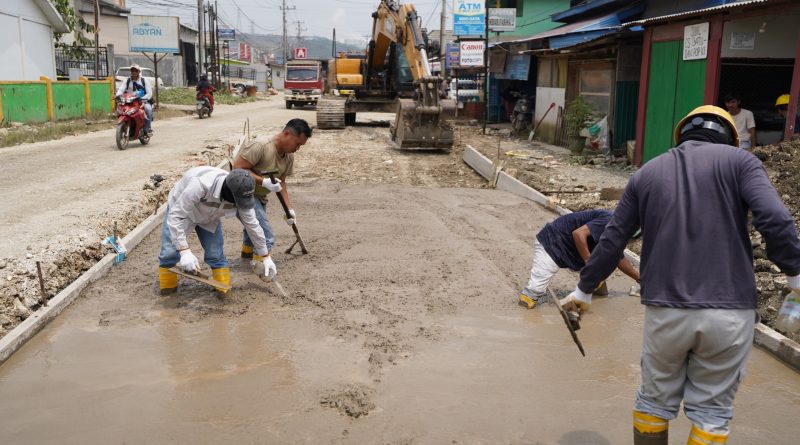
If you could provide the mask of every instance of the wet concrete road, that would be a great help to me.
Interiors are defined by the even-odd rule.
[[[533,233],[555,216],[520,198],[493,190],[432,189],[392,186],[350,186],[314,181],[294,188],[301,230],[311,253],[305,256],[277,255],[280,278],[290,297],[278,297],[235,265],[234,293],[221,300],[203,286],[183,282],[179,296],[164,298],[155,295],[157,237],[152,235],[124,263],[91,288],[72,306],[0,368],[0,434],[3,443],[210,443],[293,443],[630,444],[631,406],[638,383],[643,307],[627,293],[631,281],[617,273],[610,281],[611,296],[596,301],[580,332],[588,357],[581,357],[552,305],[528,312],[515,304],[514,295],[527,276]],[[755,348],[737,402],[730,444],[795,444],[800,430],[800,375]],[[226,222],[226,251],[232,259],[238,250],[240,228],[232,220]],[[671,444],[684,444],[690,426],[682,414],[671,424]],[[575,275],[562,271],[554,284],[564,291],[575,285]],[[280,251],[292,241],[288,228],[280,222],[277,228]]]

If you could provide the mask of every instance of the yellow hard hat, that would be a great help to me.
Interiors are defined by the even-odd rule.
[[[777,99],[775,103],[776,107],[784,105],[788,105],[790,101],[790,95],[788,94],[781,94]]]
[[[713,115],[721,118],[728,124],[727,132],[728,130],[734,141],[734,146],[739,146],[739,138],[733,118],[727,111],[719,107],[712,105],[703,105],[696,108],[686,115],[678,124],[675,128],[674,133],[675,144],[677,143],[684,128],[688,124],[692,123],[692,119],[704,115]],[[696,125],[702,128],[717,129],[718,123],[707,121],[701,121]]]

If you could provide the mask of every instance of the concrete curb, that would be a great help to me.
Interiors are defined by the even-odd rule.
[[[800,345],[777,332],[762,323],[758,323],[755,328],[754,343],[766,350],[782,361],[800,372]],[[556,205],[545,195],[507,174],[501,171],[498,176],[497,189],[507,191],[535,202],[562,215],[572,212],[570,210]],[[494,167],[492,162],[471,146],[467,144],[462,160],[487,180],[492,181],[494,177]],[[640,263],[640,257],[626,248],[625,255],[637,268]]]
[[[6,361],[10,356],[20,348],[75,300],[88,285],[104,276],[113,266],[116,253],[109,253],[49,301],[47,306],[39,309],[17,326],[0,340],[0,365]],[[168,205],[164,204],[158,210],[155,215],[151,215],[130,232],[122,241],[130,253],[158,224],[160,224]]]

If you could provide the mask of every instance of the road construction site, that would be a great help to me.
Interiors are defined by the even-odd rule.
[[[233,290],[222,298],[205,285],[182,279],[177,295],[158,296],[157,271],[160,225],[117,266],[83,291],[74,303],[0,367],[0,435],[9,443],[439,443],[628,444],[633,397],[638,386],[643,308],[628,292],[633,282],[616,272],[609,281],[610,297],[596,300],[579,333],[588,354],[582,358],[552,304],[528,312],[516,304],[517,293],[529,274],[533,235],[556,214],[522,197],[488,187],[486,181],[461,160],[466,140],[494,147],[496,138],[479,139],[471,127],[456,130],[456,145],[450,153],[396,151],[389,142],[388,114],[359,114],[359,125],[342,130],[317,131],[296,156],[295,175],[287,182],[309,254],[282,252],[295,240],[292,231],[275,215],[277,276],[286,294],[259,280],[238,259],[242,225],[234,220],[225,220],[225,250],[233,266]],[[54,294],[108,251],[98,243],[116,227],[122,236],[163,203],[172,183],[191,165],[218,164],[241,134],[243,121],[249,116],[252,134],[267,138],[291,117],[314,120],[314,110],[284,110],[281,101],[262,101],[218,110],[211,119],[177,118],[158,126],[151,145],[116,151],[111,130],[52,142],[0,150],[5,166],[20,174],[0,180],[7,204],[0,215],[6,236],[0,247],[4,259],[3,302],[6,317],[21,317],[7,301],[35,299],[36,283],[30,273],[33,262],[42,260],[48,287]],[[800,375],[764,351],[754,347],[738,397],[730,444],[793,444],[799,436]],[[575,286],[577,275],[564,271],[558,274],[553,285],[561,297]],[[690,425],[682,415],[672,423],[671,444],[684,443]],[[56,174],[42,175],[41,165],[58,166]],[[269,202],[269,215],[281,214],[278,202]]]

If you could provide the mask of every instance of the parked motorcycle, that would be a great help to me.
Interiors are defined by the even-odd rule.
[[[146,145],[150,142],[150,137],[145,130],[146,116],[141,98],[135,94],[126,93],[117,98],[116,114],[118,121],[116,131],[116,142],[118,149],[123,150],[127,149],[130,140],[138,138],[142,145]]]
[[[197,100],[196,105],[197,109],[197,113],[200,119],[204,119],[204,115],[210,118],[212,110],[210,103],[207,97],[202,94],[197,94],[196,99]]]
[[[519,134],[527,131],[532,121],[532,109],[529,97],[523,93],[515,93],[517,100],[513,108],[511,119],[513,132]]]

